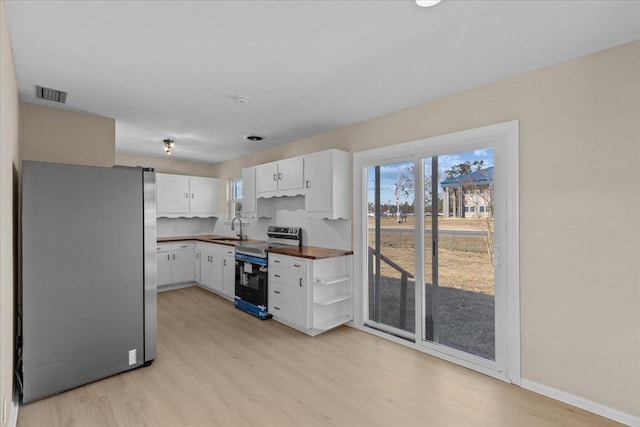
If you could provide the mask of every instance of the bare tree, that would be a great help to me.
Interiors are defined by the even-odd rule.
[[[398,185],[399,191],[408,197],[413,195],[415,199],[415,181],[414,164],[406,165],[399,175],[399,181]],[[424,182],[424,201],[425,205],[422,210],[421,214],[424,214],[424,208],[431,207],[433,202],[432,187],[432,176],[431,165],[430,164],[425,164]],[[436,197],[436,202],[440,207],[441,197],[439,193]],[[438,182],[443,181],[443,175],[439,171],[438,176]],[[416,214],[418,211],[416,208]]]

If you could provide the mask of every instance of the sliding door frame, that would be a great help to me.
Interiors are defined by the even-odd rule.
[[[354,153],[353,159],[354,229],[354,326],[362,330],[472,369],[496,378],[519,385],[521,376],[520,341],[519,243],[519,121],[511,121],[502,123]],[[424,206],[424,163],[421,159],[450,154],[457,151],[466,151],[490,146],[495,148],[495,183],[502,188],[501,195],[496,194],[496,202],[502,206],[503,226],[499,233],[497,263],[501,266],[496,275],[500,274],[506,287],[502,292],[496,292],[496,362],[471,355],[462,355],[457,351],[442,345],[424,341],[422,332],[425,328],[423,312],[424,292],[424,252],[417,249],[424,248],[424,221],[416,221],[416,260],[415,343],[366,326],[365,321],[368,311],[368,286],[365,268],[367,264],[367,168],[379,165],[413,161],[415,174],[416,206]]]

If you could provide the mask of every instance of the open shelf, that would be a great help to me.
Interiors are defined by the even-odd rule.
[[[352,319],[350,315],[344,315],[339,317],[330,319],[330,320],[317,324],[313,329],[320,331],[325,331],[333,328],[348,322]]]
[[[318,279],[314,282],[315,284],[326,285],[331,285],[347,281],[347,280],[351,279],[351,276],[345,275],[339,275],[341,276],[330,277],[323,280]]]
[[[315,304],[322,305],[324,306],[334,304],[351,298],[351,294],[340,294],[332,296],[324,298],[323,298],[317,301],[314,301]]]

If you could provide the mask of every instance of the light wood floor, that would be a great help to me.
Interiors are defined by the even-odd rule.
[[[318,425],[357,426],[603,426],[618,424],[597,416],[349,327],[343,327],[312,338],[271,320],[261,321],[235,309],[230,302],[199,288],[192,287],[158,294],[158,358],[152,366],[121,374],[19,408],[18,426],[310,426]]]

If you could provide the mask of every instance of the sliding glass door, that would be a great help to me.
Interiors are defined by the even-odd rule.
[[[362,174],[361,187],[365,195],[362,200],[359,259],[364,288],[362,294],[362,326],[376,333],[412,342],[420,349],[500,377],[506,377],[509,362],[519,378],[519,335],[517,327],[507,328],[508,314],[515,323],[519,321],[517,278],[517,232],[516,222],[505,214],[507,206],[513,214],[517,209],[517,169],[505,162],[515,151],[509,148],[506,134],[517,141],[517,131],[510,130],[487,137],[420,145],[418,141],[406,144],[410,148],[394,151],[390,148],[378,149],[354,157]],[[510,270],[500,261],[498,248],[510,248],[507,260]],[[513,344],[508,351],[509,335]],[[509,175],[514,182],[507,186]],[[508,192],[513,201],[507,204]],[[506,359],[511,355],[513,364]]]
[[[492,261],[494,228],[493,183],[494,160],[492,147],[477,150],[452,153],[423,160],[426,181],[425,190],[424,311],[425,315],[423,339],[490,360],[495,360],[495,281]]]
[[[415,189],[407,183],[414,181],[414,162],[403,162],[393,164],[377,165],[367,170],[367,225],[368,317],[370,326],[385,330],[400,336],[412,337],[415,330],[415,241]]]

